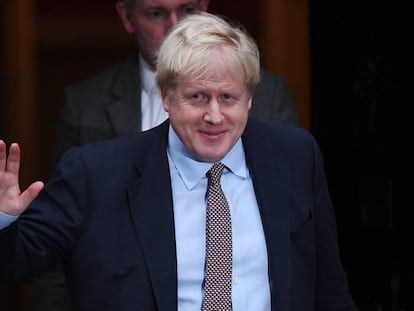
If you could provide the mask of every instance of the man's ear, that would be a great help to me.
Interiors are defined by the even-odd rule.
[[[160,90],[160,95],[162,100],[163,106],[165,111],[168,112],[169,110],[169,100],[168,102],[167,92],[165,88],[163,86]]]
[[[116,10],[118,14],[127,33],[132,34],[136,31],[135,30],[132,23],[131,22],[130,17],[130,13],[124,3],[120,1],[117,1],[116,4]]]
[[[208,8],[209,2],[209,0],[200,0],[200,10],[204,12],[206,12]]]
[[[248,110],[250,110],[252,105],[252,96],[250,96],[250,98],[248,102]]]

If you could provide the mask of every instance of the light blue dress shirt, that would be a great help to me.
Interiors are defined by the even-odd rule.
[[[264,233],[251,178],[245,160],[245,155],[240,138],[235,145],[221,161],[226,167],[221,179],[222,188],[229,204],[232,222],[233,248],[233,266],[232,305],[234,311],[270,311],[270,294],[267,251]],[[203,295],[203,284],[205,269],[206,204],[205,197],[207,186],[206,173],[213,164],[196,161],[186,149],[172,128],[170,126],[169,137],[168,156],[171,175],[176,239],[178,280],[178,311],[185,311],[201,310]]]

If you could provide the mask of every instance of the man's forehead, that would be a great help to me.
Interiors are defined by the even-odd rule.
[[[136,4],[141,6],[142,7],[164,7],[168,8],[173,7],[179,7],[187,5],[199,5],[201,1],[197,0],[136,0]]]

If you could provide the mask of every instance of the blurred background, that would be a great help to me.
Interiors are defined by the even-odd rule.
[[[328,180],[336,212],[341,252],[353,296],[360,310],[413,310],[413,263],[409,210],[414,205],[408,200],[409,166],[408,162],[410,145],[408,109],[413,102],[413,60],[414,50],[412,17],[407,4],[396,2],[382,4],[377,1],[364,0],[347,2],[308,0],[210,0],[210,11],[227,16],[242,23],[257,41],[261,51],[263,67],[283,75],[286,79],[303,127],[314,134],[323,152]],[[47,180],[50,173],[58,119],[63,103],[63,87],[81,80],[128,56],[133,48],[132,39],[124,31],[115,10],[115,0],[75,0],[63,2],[48,0],[2,0],[0,4],[1,19],[0,44],[0,138],[9,143],[18,141],[23,149],[23,160],[21,182],[24,187],[35,179]],[[0,285],[0,310],[15,311],[29,310],[30,284]]]

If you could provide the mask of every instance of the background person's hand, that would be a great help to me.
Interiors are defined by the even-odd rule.
[[[37,196],[44,186],[43,182],[39,181],[33,183],[23,192],[20,191],[19,180],[20,156],[20,148],[18,144],[14,143],[10,144],[9,153],[7,156],[6,145],[4,141],[0,140],[0,212],[13,216],[17,216],[21,214]]]

